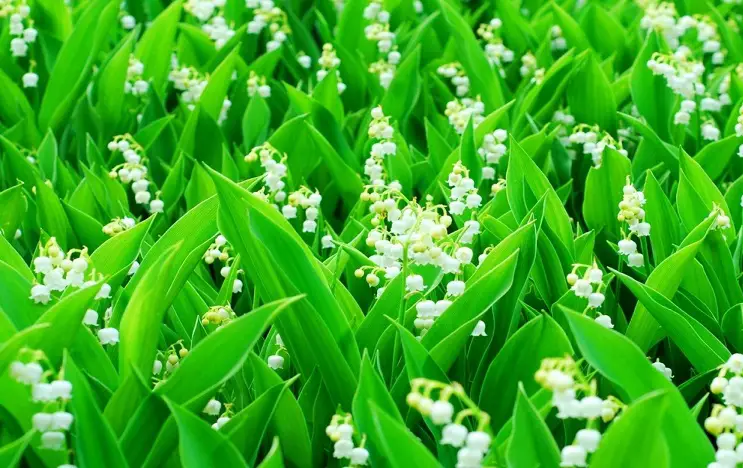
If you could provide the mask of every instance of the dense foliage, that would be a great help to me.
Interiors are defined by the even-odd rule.
[[[735,467],[743,464],[743,168],[743,9],[740,0],[559,0],[175,0],[0,0],[0,466],[49,467],[457,467]]]

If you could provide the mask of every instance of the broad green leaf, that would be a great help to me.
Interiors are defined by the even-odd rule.
[[[64,377],[72,383],[74,395],[70,403],[75,417],[75,453],[79,464],[85,466],[101,466],[120,467],[124,468],[128,466],[119,446],[118,440],[104,417],[94,397],[93,392],[84,374],[77,366],[69,355],[65,356]]]
[[[541,416],[528,397],[521,382],[516,390],[516,399],[513,411],[512,432],[507,452],[508,465],[515,468],[524,467],[524,468],[538,466],[546,468],[560,466],[560,455],[558,446]]]
[[[177,370],[165,381],[156,387],[155,392],[175,403],[183,404],[211,389],[216,389],[240,369],[247,358],[253,345],[275,318],[287,307],[300,298],[290,298],[267,304],[221,327],[209,335],[190,351],[188,355],[181,361]],[[217,360],[213,359],[217,355],[221,357]]]
[[[598,448],[591,460],[591,467],[640,466],[668,467],[673,466],[670,461],[675,458],[669,451],[670,445],[662,430],[663,421],[667,418],[667,413],[670,407],[671,397],[667,392],[659,391],[650,393],[635,401],[622,413],[621,417],[611,425],[603,436]]]
[[[549,316],[544,315],[530,321],[515,333],[505,344],[490,365],[482,385],[479,402],[479,407],[491,416],[491,427],[496,432],[511,416],[514,403],[518,400],[517,393],[521,381],[521,392],[529,396],[538,390],[539,386],[534,379],[534,374],[539,368],[543,359],[558,356],[571,355],[573,350],[567,337],[556,321]]]
[[[633,342],[616,332],[608,330],[591,319],[568,310],[563,309],[582,355],[591,366],[621,389],[631,402],[658,390],[668,392],[668,409],[663,416],[659,418],[661,431],[668,445],[671,467],[677,464],[704,465],[714,460],[714,451],[704,432],[694,419],[676,387],[654,368],[641,350]]]
[[[192,413],[173,402],[168,402],[169,406],[178,427],[179,439],[179,451],[180,459],[184,467],[191,468],[221,467],[225,466],[236,467],[247,467],[246,462],[232,443],[202,420]]]

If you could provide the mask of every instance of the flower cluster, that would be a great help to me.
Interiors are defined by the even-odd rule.
[[[531,82],[539,85],[544,80],[545,68],[538,68],[537,59],[531,52],[526,52],[521,58],[522,64],[520,68],[520,75],[523,77],[531,76]]]
[[[208,76],[201,73],[193,67],[183,67],[179,66],[177,57],[173,55],[171,61],[171,69],[168,78],[176,90],[181,92],[180,97],[190,111],[194,110],[208,84]],[[226,96],[223,101],[217,123],[220,124],[225,120],[232,103]]]
[[[498,165],[502,157],[506,154],[507,150],[505,143],[508,138],[508,132],[504,129],[498,129],[484,136],[482,146],[478,149],[478,153],[482,158],[485,164],[482,169],[482,178],[485,180],[494,180],[496,176],[496,171],[493,165]]]
[[[661,33],[672,50],[680,46],[679,38],[685,33],[685,27],[677,22],[678,15],[674,3],[670,2],[662,2],[658,4],[653,2],[645,9],[644,16],[641,18],[640,27],[644,29],[652,29]]]
[[[89,269],[90,265],[87,248],[79,249],[71,249],[65,253],[58,244],[56,238],[52,237],[43,245],[39,244],[38,255],[33,261],[34,271],[37,277],[41,277],[41,282],[37,282],[31,287],[30,298],[36,303],[47,304],[52,298],[52,292],[58,292],[62,294],[68,287],[77,288],[86,288],[95,284],[98,277],[94,268]],[[95,299],[102,299],[110,297],[111,287],[107,284],[103,284]]]
[[[461,161],[457,161],[454,165],[451,172],[448,177],[447,182],[451,190],[450,194],[449,213],[456,215],[462,215],[467,208],[474,210],[480,207],[482,203],[482,199],[477,190],[474,180],[469,177],[469,170],[463,165]]]
[[[485,119],[484,115],[485,107],[479,96],[473,99],[471,98],[456,99],[447,103],[445,113],[450,123],[457,133],[461,135],[464,131],[470,119],[473,121],[473,126],[476,127]]]
[[[645,212],[643,208],[646,202],[643,192],[636,189],[632,184],[628,175],[626,184],[623,188],[623,200],[618,204],[619,211],[617,217],[618,221],[627,223],[630,232],[640,237],[644,237],[649,235],[651,227],[649,223],[645,221]]]
[[[715,216],[715,221],[710,229],[714,230],[725,230],[731,228],[731,221],[729,217],[725,213],[717,204],[714,204],[713,209],[709,216]]]
[[[535,375],[535,380],[544,388],[553,392],[552,405],[558,409],[557,417],[561,419],[586,419],[587,427],[578,431],[572,444],[564,447],[561,452],[561,466],[568,467],[585,467],[588,454],[595,452],[600,444],[602,434],[597,428],[601,421],[608,422],[617,417],[618,412],[626,406],[613,396],[603,399],[597,395],[597,385],[596,380],[589,380],[571,357],[567,356],[563,358],[552,358],[544,359]]]
[[[164,354],[158,352],[158,355],[153,362],[153,370],[152,368],[153,380],[157,381],[166,379],[180,366],[180,360],[184,358],[188,355],[189,351],[179,340],[177,342],[168,347],[168,348]],[[163,367],[165,368],[165,373],[162,378],[158,377],[163,373]],[[166,364],[163,366],[163,362]]]
[[[303,223],[303,232],[309,232],[314,233],[317,228],[317,218],[320,212],[319,209],[322,197],[318,191],[312,192],[309,188],[302,186],[297,191],[290,193],[287,200],[289,202],[281,208],[283,216],[287,219],[293,219],[297,218],[298,210],[301,207],[304,211],[305,220]]]
[[[445,78],[449,79],[451,84],[455,87],[455,94],[459,97],[464,97],[470,92],[470,82],[462,66],[459,62],[452,62],[447,64],[442,65],[437,68],[437,74]]]
[[[108,148],[112,153],[121,152],[125,162],[116,166],[110,171],[109,176],[114,179],[118,178],[123,184],[130,184],[136,203],[142,205],[148,205],[150,213],[159,213],[163,212],[164,206],[164,202],[159,199],[159,191],[155,192],[155,200],[149,190],[150,190],[152,182],[147,179],[148,173],[148,169],[146,165],[147,158],[144,154],[144,149],[135,141],[130,134],[116,136],[108,144]]]
[[[618,206],[619,210],[617,218],[620,222],[626,222],[629,230],[629,234],[618,242],[619,254],[628,256],[628,264],[633,267],[641,267],[645,264],[643,254],[637,251],[637,243],[631,239],[632,235],[642,238],[649,236],[651,227],[649,223],[645,221],[645,212],[642,207],[646,202],[643,192],[636,189],[631,183],[628,176],[626,184],[623,188],[623,199]]]
[[[38,31],[33,26],[33,21],[30,17],[31,9],[27,2],[24,0],[16,6],[10,5],[4,16],[9,16],[9,33],[14,38],[10,40],[10,49],[13,57],[23,57],[27,56],[30,44],[34,43],[38,35]]]
[[[248,96],[251,97],[255,96],[257,94],[263,98],[267,98],[271,96],[271,88],[267,83],[267,79],[263,76],[257,74],[251,70],[247,81],[247,88]]]
[[[654,75],[659,75],[664,77],[669,88],[676,94],[685,99],[692,99],[697,95],[703,95],[705,91],[705,87],[701,80],[705,69],[703,64],[692,59],[684,55],[680,56],[676,54],[666,54],[655,52],[648,61],[647,65]]]
[[[277,333],[275,336],[275,349],[274,354],[270,355],[267,359],[267,364],[270,368],[274,370],[283,369],[285,358],[279,353],[284,352],[285,354],[289,354],[287,350],[280,335]]]
[[[380,81],[380,85],[385,89],[389,87],[401,58],[401,54],[397,51],[396,38],[396,34],[390,30],[390,13],[383,9],[383,5],[381,0],[371,0],[364,10],[364,18],[370,21],[370,24],[365,27],[364,32],[367,39],[376,43],[381,58],[369,66],[369,72],[378,76]]]
[[[217,421],[211,425],[214,430],[220,430],[231,419],[232,413],[232,404],[228,403],[222,404],[218,399],[212,398],[207,403],[201,412],[209,416],[218,416]],[[221,410],[224,405],[224,411]]]
[[[341,62],[337,55],[337,54],[331,43],[325,43],[322,48],[322,53],[318,61],[319,68],[316,73],[316,78],[318,82],[322,81],[330,72],[334,71],[337,79],[337,90],[339,94],[343,93],[347,87],[342,81],[339,69]],[[305,55],[304,57],[310,58]]]
[[[369,457],[369,453],[365,447],[366,435],[361,436],[361,441],[357,447],[354,442],[354,428],[351,414],[347,413],[335,413],[331,419],[330,423],[326,428],[326,434],[334,443],[334,448],[333,457],[339,459],[349,459],[350,463],[349,468],[366,465]]]
[[[601,290],[605,288],[603,281],[603,272],[598,266],[597,261],[590,265],[574,264],[571,272],[567,276],[567,282],[570,286],[576,297],[587,298],[587,309],[598,309],[604,303],[605,297]],[[597,313],[595,321],[605,327],[611,329],[613,325],[609,316]],[[583,269],[583,276],[577,274]]]
[[[214,241],[208,248],[203,257],[206,264],[211,265],[217,260],[221,261],[225,265],[220,268],[220,274],[223,278],[227,278],[231,272],[231,268],[230,264],[233,259],[230,255],[231,248],[228,244],[227,240],[222,234],[218,234]],[[234,294],[242,292],[243,282],[239,278],[235,278],[233,282],[232,293]]]
[[[743,105],[741,105],[734,129],[736,136],[740,137],[743,136]],[[743,158],[743,144],[738,147],[738,156]]]
[[[477,35],[485,42],[484,48],[486,56],[490,64],[498,70],[501,76],[505,76],[504,66],[514,60],[515,53],[505,46],[498,32],[502,26],[502,21],[498,18],[494,18],[488,23],[480,24],[477,31]]]
[[[652,363],[652,366],[660,372],[666,378],[670,381],[672,381],[673,376],[673,372],[671,368],[667,366],[659,360],[657,358],[656,361]]]
[[[743,414],[740,414],[740,410],[743,406],[743,354],[735,353],[730,356],[726,362],[721,366],[717,377],[712,380],[710,387],[712,393],[720,396],[723,404],[713,404],[711,415],[704,421],[704,426],[707,431],[716,437],[717,447],[716,462],[709,464],[708,468],[736,467],[739,463],[743,463]]]
[[[102,345],[116,345],[119,341],[119,332],[117,329],[108,326],[112,316],[113,311],[112,307],[108,307],[104,314],[104,326],[98,330],[97,335]],[[88,309],[85,314],[83,320],[83,324],[94,329],[99,327],[99,313],[94,309]]]
[[[136,18],[130,14],[126,10],[126,1],[122,1],[120,6],[119,19],[120,24],[123,29],[128,31],[133,30],[136,26]]]
[[[477,406],[466,394],[463,387],[457,383],[448,384],[427,379],[419,378],[411,381],[411,391],[406,398],[407,404],[429,418],[434,425],[443,425],[440,444],[459,448],[457,455],[457,467],[466,468],[476,468],[482,466],[482,462],[489,450],[492,439],[489,426],[490,416],[481,410]],[[470,432],[464,424],[466,418],[471,418],[477,429]],[[465,407],[455,414],[455,407],[451,400],[455,397],[459,407]],[[435,393],[438,399],[432,399]]]
[[[371,148],[370,157],[366,159],[365,163],[364,172],[369,178],[372,184],[378,186],[384,186],[386,177],[384,162],[385,157],[389,155],[394,156],[398,150],[394,141],[394,129],[390,123],[390,118],[385,116],[381,106],[377,106],[371,110],[371,115],[372,119],[369,124],[368,131],[368,137],[374,141]]]
[[[31,386],[31,397],[34,402],[44,404],[44,409],[34,414],[31,420],[33,429],[41,433],[41,448],[56,451],[64,451],[66,444],[66,437],[65,432],[69,430],[74,420],[73,415],[65,410],[67,403],[71,400],[73,387],[70,381],[64,380],[62,369],[56,376],[49,361],[43,351],[26,349],[19,351],[19,359],[10,364],[10,374],[13,379],[22,384]],[[45,370],[43,364],[47,366],[49,370]]]
[[[561,27],[558,25],[554,25],[550,28],[551,40],[550,46],[552,51],[562,51],[567,49],[567,42],[563,35]]]
[[[569,144],[575,144],[582,145],[583,153],[591,156],[593,163],[596,168],[600,168],[603,158],[603,152],[608,148],[614,149],[624,156],[629,154],[622,146],[621,138],[618,142],[607,132],[602,132],[598,126],[590,126],[586,124],[578,124],[573,128],[573,132],[568,138]]]
[[[146,95],[149,89],[149,83],[143,78],[144,68],[144,64],[133,55],[130,55],[129,60],[129,64],[127,70],[127,77],[125,83],[125,93],[135,96],[142,96]]]
[[[224,305],[222,306],[214,306],[209,308],[202,316],[201,322],[203,326],[212,325],[216,325],[218,328],[228,323],[237,318],[237,316],[229,305]]]
[[[202,25],[202,29],[214,43],[216,49],[219,50],[235,35],[235,30],[230,27],[223,15],[218,14]]]
[[[184,4],[184,9],[190,14],[200,21],[205,22],[220,8],[224,7],[226,0],[189,0]]]
[[[122,218],[115,218],[110,222],[103,226],[102,231],[105,234],[112,237],[117,235],[132,228],[136,225],[136,221],[132,218],[128,217],[124,217]]]
[[[287,156],[281,153],[269,143],[267,142],[257,147],[254,147],[243,159],[249,163],[260,160],[260,164],[265,172],[264,183],[269,192],[267,195],[261,195],[266,201],[273,204],[278,208],[278,203],[284,202],[287,195],[284,189],[286,185],[284,179],[287,174],[287,167],[285,163]]]
[[[246,0],[246,7],[253,11],[253,19],[248,23],[247,30],[249,34],[258,34],[267,27],[272,39],[266,43],[266,50],[271,51],[278,49],[287,39],[291,31],[286,13],[271,0]]]

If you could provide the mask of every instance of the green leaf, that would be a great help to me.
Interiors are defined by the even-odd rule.
[[[684,465],[693,466],[702,466],[714,460],[714,451],[704,432],[694,419],[681,395],[673,384],[652,366],[641,350],[627,338],[616,332],[608,330],[593,320],[559,306],[565,314],[581,353],[588,363],[622,390],[630,401],[635,401],[646,395],[658,390],[668,391],[668,409],[659,420],[662,433],[668,445],[670,457],[670,466]]]
[[[576,58],[578,63],[567,89],[567,98],[570,109],[577,122],[589,124],[596,124],[603,130],[613,134],[616,130],[617,125],[616,118],[616,112],[617,106],[610,83],[600,66],[594,53],[589,51],[585,56]]]
[[[534,374],[539,368],[543,359],[557,356],[572,355],[573,351],[568,338],[554,319],[544,314],[530,321],[511,337],[489,366],[488,371],[483,382],[479,404],[480,408],[491,416],[491,427],[496,433],[511,416],[514,403],[518,404],[517,388],[527,396],[536,392],[540,388],[534,379]]]
[[[356,373],[360,363],[360,356],[351,328],[306,245],[281,214],[269,205],[217,173],[212,172],[220,201],[219,225],[221,231],[241,256],[252,279],[257,282],[260,296],[266,301],[304,293],[307,297],[291,306],[291,311],[277,320],[277,328],[301,371],[308,374],[318,365],[332,397],[349,405],[356,385]],[[251,276],[259,271],[260,276]]]
[[[680,249],[660,263],[651,273],[646,282],[647,286],[667,297],[672,298],[679,286],[686,272],[697,254],[701,245],[701,240]],[[638,304],[635,309],[626,332],[627,336],[631,339],[642,349],[648,351],[663,335],[657,322],[642,304]]]
[[[722,342],[721,342],[699,322],[657,291],[619,272],[614,271],[618,277],[642,303],[645,308],[661,326],[689,360],[694,368],[701,373],[717,368],[730,357],[730,353]]]
[[[377,442],[377,446],[382,458],[390,467],[399,468],[414,466],[423,468],[440,466],[429,450],[402,424],[398,422],[384,411],[374,401],[370,400],[367,403],[373,424],[369,429],[367,433],[370,439]]]
[[[162,89],[166,82],[170,67],[171,56],[173,45],[178,29],[178,24],[181,14],[181,0],[176,0],[169,5],[153,22],[146,30],[137,44],[135,51],[136,57],[144,63],[144,79],[151,79],[156,89]]]
[[[19,184],[0,192],[0,206],[5,207],[0,214],[0,228],[2,235],[7,241],[11,241],[15,238],[16,232],[20,227],[27,209],[27,201],[23,191],[23,185]]]
[[[651,30],[647,36],[644,45],[635,59],[632,69],[630,86],[631,90],[632,100],[639,112],[662,140],[671,141],[671,117],[674,110],[676,98],[672,90],[667,86],[665,78],[661,75],[654,75],[647,64],[655,52],[665,52],[666,46],[663,40],[657,32]]]
[[[280,440],[278,437],[274,437],[269,451],[261,462],[258,466],[258,468],[284,468],[284,462],[282,458],[281,451]]]
[[[419,74],[420,64],[420,47],[416,47],[411,54],[406,56],[395,72],[395,75],[381,102],[384,112],[394,120],[401,123],[406,121],[408,116],[413,109],[421,91],[421,78]]]
[[[179,438],[179,450],[180,460],[185,468],[225,467],[247,467],[246,462],[232,443],[202,420],[184,408],[172,402],[168,403],[178,428]]]
[[[120,449],[116,436],[103,416],[95,400],[94,394],[85,376],[68,354],[65,358],[64,377],[72,383],[74,395],[70,402],[75,419],[75,452],[78,463],[83,466],[129,467]]]
[[[472,95],[480,95],[487,109],[492,110],[500,108],[505,102],[499,79],[487,60],[476,38],[468,24],[449,2],[441,0],[440,5],[443,17],[448,24],[452,39],[457,51],[456,55],[464,68],[470,80]]]
[[[600,167],[590,167],[585,186],[585,194],[583,204],[583,215],[588,227],[597,231],[603,229],[612,235],[613,239],[620,239],[620,224],[617,219],[618,207],[623,198],[623,187],[627,184],[627,179],[631,174],[631,165],[629,159],[610,147],[604,151]]]
[[[726,214],[731,212],[721,192],[697,161],[688,156],[683,150],[679,160],[680,166],[680,175],[676,201],[681,220],[687,230],[690,230],[709,216],[716,205]],[[731,218],[730,220],[731,228],[727,231],[732,234],[737,231],[736,225],[740,222]],[[728,244],[735,239],[731,234]]]
[[[667,467],[674,466],[669,462],[676,457],[670,451],[670,447],[667,440],[662,431],[662,427],[671,406],[671,397],[668,392],[660,391],[650,393],[635,401],[623,412],[621,417],[612,424],[603,436],[598,448],[591,460],[591,467],[640,466]]]
[[[119,8],[108,0],[94,0],[88,4],[81,16],[76,23],[73,32],[64,43],[57,57],[44,93],[38,115],[39,126],[43,130],[50,128],[57,130],[60,125],[64,124],[72,111],[74,105],[87,85],[87,79],[100,50],[106,40],[111,28],[116,20]]]
[[[13,467],[18,465],[25,450],[35,433],[34,431],[30,431],[18,439],[5,445],[0,448],[0,466]]]
[[[254,344],[278,315],[286,308],[302,297],[295,297],[267,304],[219,328],[197,344],[182,361],[169,378],[155,388],[155,392],[175,403],[184,404],[199,395],[218,388],[241,368]],[[213,359],[218,355],[220,359]]]
[[[537,466],[546,468],[551,467],[556,467],[560,465],[560,454],[557,444],[541,416],[530,400],[525,391],[522,383],[519,383],[516,392],[516,399],[513,411],[512,433],[506,454],[509,467],[518,468],[522,467],[527,468]]]

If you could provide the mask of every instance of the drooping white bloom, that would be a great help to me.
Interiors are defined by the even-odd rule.
[[[637,249],[637,244],[633,240],[629,239],[623,239],[618,242],[619,252],[623,255],[630,255],[636,253]]]
[[[418,292],[423,291],[425,287],[423,278],[421,275],[413,274],[406,277],[406,290],[409,292]]]
[[[464,281],[458,280],[452,280],[447,285],[447,295],[456,297],[461,295],[464,293],[466,285]]]
[[[369,451],[362,447],[356,447],[351,450],[350,455],[350,460],[352,465],[366,465],[369,457]]]
[[[36,303],[47,304],[51,299],[51,292],[49,287],[45,285],[39,284],[35,284],[31,290],[31,294],[30,298]]]
[[[111,286],[106,283],[102,283],[101,287],[95,297],[95,299],[99,300],[100,299],[107,299],[111,297]]]
[[[466,446],[471,449],[478,450],[484,453],[488,450],[491,441],[491,437],[485,432],[481,431],[473,431],[468,434],[466,440]]]
[[[37,73],[31,72],[26,72],[22,77],[22,83],[24,88],[36,88],[38,85],[39,77]]]
[[[595,322],[608,329],[613,329],[614,327],[610,316],[601,314],[600,314],[595,317]]]
[[[33,401],[38,402],[50,402],[55,400],[54,393],[51,384],[45,383],[38,383],[33,385],[32,390],[32,397]]]
[[[560,466],[569,467],[587,467],[586,461],[587,453],[585,449],[578,445],[570,445],[564,447],[561,452],[561,462]]]
[[[461,447],[464,443],[468,432],[466,427],[460,424],[448,424],[443,428],[442,432],[441,445],[451,445],[455,447]]]
[[[51,389],[52,395],[54,399],[70,400],[72,396],[72,385],[70,381],[64,380],[55,380],[51,382]]]
[[[58,411],[52,414],[51,430],[59,430],[68,431],[74,419],[73,415],[71,413],[63,411]]]
[[[63,432],[55,431],[51,431],[41,434],[41,444],[42,448],[52,450],[63,450],[65,443],[65,436]]]
[[[480,320],[479,320],[476,325],[472,333],[471,332],[471,336],[475,337],[482,336],[487,336],[486,329],[486,325],[484,321]]]
[[[656,361],[652,363],[653,367],[657,369],[660,372],[670,381],[672,380],[673,375],[673,371],[663,363],[656,359]]]
[[[644,258],[642,254],[637,252],[635,252],[628,255],[628,263],[630,266],[640,268],[638,267],[643,267],[644,263]]]
[[[454,407],[449,401],[439,400],[434,402],[431,408],[430,416],[433,423],[438,425],[450,423],[454,412]]]
[[[32,421],[32,426],[35,430],[40,432],[44,432],[50,429],[52,425],[52,414],[43,412],[33,414]]]
[[[83,324],[85,325],[92,326],[96,326],[98,323],[98,312],[92,309],[88,309],[85,314],[83,318]]]
[[[98,331],[98,337],[102,345],[116,345],[119,341],[119,332],[117,329],[108,327],[110,328],[104,328]]]
[[[278,369],[283,369],[284,360],[283,356],[276,354],[277,355],[272,355],[268,357],[267,363],[270,368],[275,370]]]
[[[25,364],[15,360],[11,365],[11,376],[18,382],[28,385],[32,385],[36,384],[40,381],[43,374],[43,368],[38,363],[34,362]]]
[[[577,432],[576,436],[576,440],[579,446],[583,448],[586,452],[591,453],[595,452],[597,449],[601,439],[601,433],[594,429],[582,429]]]
[[[221,402],[215,399],[210,399],[207,403],[202,411],[204,413],[211,416],[215,416],[219,415],[222,406]]]
[[[333,458],[350,458],[354,448],[354,445],[352,441],[347,439],[343,439],[336,441],[334,445],[334,449]]]

